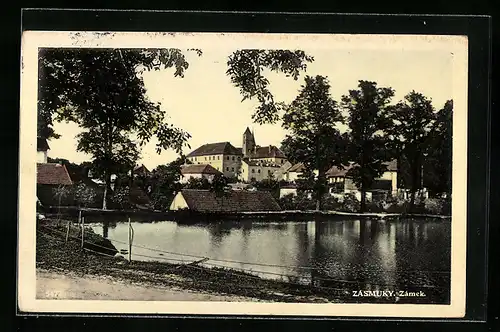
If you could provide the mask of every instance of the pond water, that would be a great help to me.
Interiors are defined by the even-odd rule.
[[[272,278],[301,283],[310,283],[324,287],[339,287],[354,290],[399,290],[412,292],[425,291],[425,298],[415,298],[414,302],[437,303],[449,303],[451,221],[435,220],[408,220],[392,221],[348,220],[339,221],[283,222],[278,223],[245,221],[235,222],[223,222],[207,225],[183,225],[168,221],[131,224],[134,232],[132,255],[132,260],[155,260],[176,263],[197,261],[205,257],[210,259],[201,265],[225,267],[246,271],[265,278]],[[128,223],[123,223],[91,224],[94,231],[110,239],[118,249],[128,249]]]

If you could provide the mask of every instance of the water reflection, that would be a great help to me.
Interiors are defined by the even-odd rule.
[[[197,259],[173,254],[180,253],[211,258],[210,263],[238,269],[252,270],[255,274],[269,278],[286,278],[290,276],[298,277],[300,281],[327,287],[374,290],[391,288],[407,290],[426,288],[435,301],[449,302],[450,240],[450,222],[428,220],[424,221],[408,220],[397,222],[347,220],[339,221],[273,223],[261,222],[222,222],[210,225],[182,226],[172,222],[133,223],[135,234],[134,244],[170,252],[161,255],[143,248],[133,248],[134,259],[155,259],[182,258],[189,262]],[[111,239],[126,243],[128,236],[128,225],[123,223],[93,225],[95,230]],[[115,241],[118,249],[125,245]],[[258,263],[263,265],[244,264]]]

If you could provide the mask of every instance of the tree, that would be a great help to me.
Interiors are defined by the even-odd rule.
[[[300,72],[306,70],[308,63],[314,61],[313,57],[300,50],[270,50],[246,49],[236,51],[230,55],[227,63],[228,67],[227,72],[233,84],[239,89],[243,97],[242,101],[257,98],[259,105],[252,116],[252,120],[258,124],[271,123],[276,123],[279,119],[279,112],[280,104],[274,100],[273,96],[269,89],[269,80],[263,75],[266,69],[272,72],[278,72],[283,73],[288,77],[292,77],[295,81],[299,78]]]
[[[395,145],[398,156],[407,159],[410,172],[410,184],[411,198],[409,208],[409,212],[413,212],[416,192],[422,188],[422,177],[424,157],[429,151],[431,144],[431,132],[435,119],[435,111],[430,100],[420,93],[411,91],[403,100],[393,107],[390,108],[389,116],[392,122],[388,132]]]
[[[452,185],[452,141],[453,119],[453,101],[448,99],[443,108],[436,113],[436,119],[430,133],[430,145],[426,166],[424,166],[427,171],[424,179],[426,188],[429,188],[429,192],[451,195]]]
[[[279,199],[280,193],[280,189],[281,183],[272,177],[270,177],[257,182],[256,181],[254,185],[258,190],[269,191],[274,198]]]
[[[117,49],[44,49],[39,53],[40,75],[38,112],[44,121],[39,126],[39,135],[47,137],[57,136],[51,129],[52,119],[51,115],[55,113],[55,121],[71,121],[76,123],[84,130],[77,135],[78,141],[77,150],[92,155],[93,171],[106,183],[102,209],[106,209],[107,196],[110,189],[110,180],[111,174],[120,172],[125,173],[134,166],[139,156],[139,147],[148,142],[152,136],[158,137],[157,152],[171,148],[179,152],[190,137],[189,134],[166,123],[164,110],[159,105],[148,100],[145,94],[145,88],[140,73],[146,70],[175,67],[175,76],[182,76],[188,65],[180,50],[170,49],[121,50]]]
[[[86,207],[87,207],[94,203],[94,201],[97,195],[96,189],[89,186],[82,182],[79,182],[74,188],[74,193],[75,199],[79,206]]]
[[[229,197],[231,195],[231,191],[229,187],[228,189],[229,179],[227,178],[221,174],[216,174],[212,180],[209,185],[209,191],[214,193],[216,197],[217,200],[221,199],[221,206],[223,206],[224,199]]]
[[[345,122],[336,101],[330,95],[330,85],[326,77],[320,76],[311,77],[306,75],[304,85],[302,85],[299,94],[290,105],[284,105],[283,127],[291,132],[286,137],[282,144],[295,161],[303,163],[306,169],[310,172],[314,170],[318,171],[317,177],[313,183],[316,202],[316,209],[320,211],[322,199],[327,190],[326,172],[333,166],[343,167],[346,156],[346,143],[344,138],[337,127]]]
[[[387,169],[385,163],[391,160],[393,156],[388,138],[383,132],[390,126],[390,121],[387,115],[387,108],[394,94],[394,90],[390,88],[379,88],[375,82],[365,81],[361,80],[358,85],[358,89],[349,91],[349,94],[342,97],[342,106],[348,113],[348,120],[349,134],[348,155],[352,166],[347,173],[347,176],[351,177],[361,193],[360,209],[361,213],[366,211],[366,192],[372,188],[375,179],[381,176]]]
[[[150,189],[148,191],[155,209],[167,209],[174,197],[176,193],[182,189],[182,185],[180,182],[182,175],[180,167],[186,163],[190,163],[183,155],[167,165],[158,165],[151,173],[148,180],[146,181],[145,186]]]

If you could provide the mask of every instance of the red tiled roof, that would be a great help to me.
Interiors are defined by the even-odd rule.
[[[278,147],[271,145],[268,146],[262,147],[256,147],[255,151],[250,155],[250,158],[256,159],[267,158],[285,158],[285,155]]]
[[[37,137],[37,151],[46,151],[50,149],[50,148],[46,139],[39,137]]]
[[[212,143],[203,145],[188,154],[187,157],[191,157],[207,155],[216,155],[220,154],[229,155],[242,155],[241,150],[234,147],[231,143],[227,142],[220,142],[218,143]]]
[[[303,172],[305,169],[305,167],[303,163],[298,163],[290,167],[287,171],[288,172]]]
[[[182,166],[181,171],[182,174],[212,174],[216,175],[218,174],[222,174],[222,173],[209,164],[188,164],[190,165],[186,165]]]
[[[72,185],[72,181],[66,168],[64,165],[53,163],[38,163],[37,166],[37,184],[56,185]]]
[[[141,165],[137,165],[134,169],[134,173],[146,173],[144,174],[150,173],[149,169],[145,166],[142,163]]]
[[[281,210],[279,205],[269,191],[232,191],[228,192],[226,197],[217,197],[215,193],[208,190],[184,189],[179,193],[181,193],[190,209],[195,211],[204,212],[239,212],[262,211],[277,211]]]

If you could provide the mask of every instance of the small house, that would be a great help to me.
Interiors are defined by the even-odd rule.
[[[189,210],[199,212],[247,212],[280,211],[280,206],[270,192],[264,191],[229,191],[219,196],[214,192],[209,190],[183,189],[176,194],[170,206],[170,210]]]
[[[208,181],[212,181],[216,175],[222,175],[223,173],[219,171],[209,164],[190,164],[182,166],[181,171],[182,177],[180,180],[181,183],[187,183],[191,177],[192,178],[202,179],[204,178],[208,180]]]
[[[340,168],[334,166],[329,169],[326,174],[328,183],[330,187],[330,193],[335,194],[350,193],[354,194],[358,197],[360,197],[359,189],[348,174],[349,170],[353,168],[356,164],[351,163],[347,166]],[[398,189],[397,182],[397,161],[393,159],[393,161],[385,163],[386,167],[386,171],[378,178],[375,181],[370,191],[373,192],[383,192],[392,194],[396,194]],[[371,197],[371,192],[367,196]]]
[[[37,163],[37,197],[43,205],[57,205],[60,203],[64,205],[68,205],[72,204],[72,196],[69,194],[69,190],[73,184],[65,165],[54,163]]]

